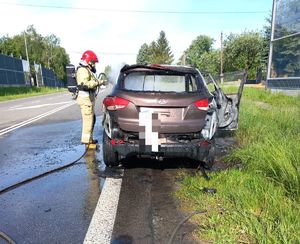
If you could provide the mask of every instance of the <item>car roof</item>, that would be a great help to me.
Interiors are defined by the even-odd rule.
[[[170,71],[188,74],[198,74],[198,73],[197,69],[192,67],[179,65],[164,65],[160,64],[142,65],[137,64],[133,65],[125,65],[121,70],[121,72],[128,73],[136,71],[158,70],[163,71]]]

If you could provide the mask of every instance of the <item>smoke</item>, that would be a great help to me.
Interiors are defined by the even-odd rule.
[[[113,84],[114,85],[116,84],[121,68],[126,64],[124,63],[118,63],[110,66],[111,68],[107,75],[109,83]]]

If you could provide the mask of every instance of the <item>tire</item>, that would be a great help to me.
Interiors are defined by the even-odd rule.
[[[215,161],[215,142],[213,138],[211,141],[211,144],[202,162],[203,163],[203,167],[206,169],[211,169]]]
[[[114,152],[111,144],[110,139],[107,135],[105,131],[103,131],[103,142],[102,146],[103,152],[103,160],[106,166],[109,167],[115,167],[119,165],[118,155],[117,152]]]

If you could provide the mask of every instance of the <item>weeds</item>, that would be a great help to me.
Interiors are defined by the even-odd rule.
[[[234,168],[221,172],[211,174],[211,181],[207,182],[200,176],[194,177],[186,175],[181,188],[176,194],[190,210],[201,209],[205,207],[223,207],[225,211],[208,214],[204,216],[195,216],[194,220],[199,226],[196,234],[202,239],[214,241],[218,243],[232,242],[255,243],[300,243],[300,121],[300,97],[288,97],[281,94],[272,94],[266,91],[253,88],[246,88],[241,102],[239,129],[236,135],[239,142],[239,147],[235,149],[225,158],[229,162],[241,162],[243,167],[239,169]],[[203,194],[200,189],[204,187],[212,187],[217,188],[217,195]]]
[[[285,189],[290,197],[296,198],[300,198],[300,120],[300,97],[297,98],[289,97],[279,94],[271,94],[265,91],[250,89],[245,92],[246,98],[243,102],[240,115],[241,121],[239,130],[237,136],[240,142],[240,148],[236,149],[229,157],[229,160],[238,159],[243,162],[248,169],[254,172],[258,172],[277,183],[282,185]],[[271,108],[265,109],[252,104],[257,99],[261,99],[260,101],[271,105]]]

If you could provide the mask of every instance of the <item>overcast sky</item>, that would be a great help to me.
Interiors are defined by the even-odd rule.
[[[106,64],[115,65],[119,63],[135,63],[137,53],[141,45],[157,39],[160,31],[164,30],[176,60],[180,57],[183,51],[187,49],[193,39],[202,34],[209,35],[215,39],[215,48],[220,47],[220,34],[222,30],[225,37],[231,33],[240,33],[246,30],[260,30],[266,22],[265,19],[271,12],[273,0],[140,0],[94,0],[90,1],[84,0],[56,0],[52,1],[32,0],[0,0],[0,21],[1,25],[0,36],[7,35],[12,36],[25,30],[29,25],[33,24],[37,31],[43,35],[54,34],[61,39],[61,44],[67,51],[73,64],[77,65],[83,52],[88,49],[95,51],[100,61],[99,69],[103,69]]]

